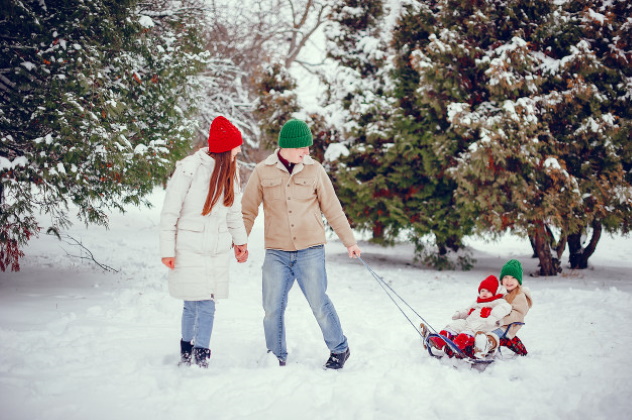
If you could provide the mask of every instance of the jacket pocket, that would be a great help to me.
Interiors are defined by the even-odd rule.
[[[319,232],[324,232],[325,230],[325,225],[324,223],[322,214],[319,212],[315,212],[313,213],[314,217],[315,221],[316,221],[315,230]]]
[[[261,179],[261,185],[263,189],[263,200],[280,200],[284,198],[283,190],[282,185],[282,181],[279,177],[274,179]]]
[[[314,189],[315,182],[315,178],[299,177],[295,177],[293,180],[294,186],[293,184],[292,194],[294,198],[299,199],[309,199],[315,197],[315,187]]]
[[[217,244],[216,253],[218,254],[226,252],[230,250],[232,243],[232,236],[229,232],[227,226],[220,226],[218,232]]]
[[[177,250],[198,250],[202,248],[204,237],[204,224],[199,222],[187,221],[179,221],[177,226],[176,247]]]

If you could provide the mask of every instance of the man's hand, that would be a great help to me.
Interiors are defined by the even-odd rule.
[[[238,263],[242,263],[247,261],[248,255],[247,244],[242,244],[244,245],[234,245],[234,249],[235,257]]]
[[[347,249],[349,258],[355,258],[360,257],[361,253],[361,252],[360,248],[356,245],[349,246]]]
[[[165,257],[161,259],[162,263],[168,268],[173,270],[175,267],[175,257]]]

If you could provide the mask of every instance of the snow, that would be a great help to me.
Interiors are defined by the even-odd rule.
[[[15,157],[12,161],[2,156],[0,156],[0,170],[10,169],[8,170],[10,170],[15,168],[19,166],[23,167],[28,165],[28,160],[26,157],[22,156]]]
[[[524,282],[534,295],[534,304],[519,335],[531,353],[525,358],[498,361],[481,371],[431,358],[422,347],[419,336],[360,262],[347,257],[343,245],[333,236],[326,247],[330,295],[338,311],[351,348],[351,356],[342,372],[321,369],[328,353],[314,319],[297,286],[292,289],[286,316],[289,354],[288,366],[281,368],[265,351],[260,300],[260,269],[263,257],[262,217],[258,218],[249,242],[250,260],[244,264],[231,264],[231,297],[218,303],[211,345],[213,353],[209,369],[177,368],[181,302],[168,296],[163,266],[158,255],[157,225],[164,192],[158,188],[149,199],[157,206],[151,209],[130,208],[126,214],[110,214],[110,230],[76,224],[67,232],[93,252],[97,261],[117,271],[102,271],[88,260],[80,260],[81,250],[46,234],[30,242],[20,272],[0,273],[0,401],[5,419],[159,419],[210,417],[214,419],[354,419],[461,418],[465,418],[578,419],[625,418],[632,407],[632,392],[628,385],[632,375],[627,352],[632,344],[632,284],[630,279],[632,243],[627,238],[603,236],[589,270],[565,272],[557,278],[529,277],[537,269],[527,241],[505,236],[499,242],[469,241],[477,263],[473,271],[436,271],[411,265],[413,247],[406,243],[388,249],[362,242],[363,260],[436,329],[448,322],[454,310],[471,302],[479,282],[489,274],[497,274],[502,264],[511,257],[522,260],[526,273]]]
[[[155,26],[155,24],[153,20],[148,16],[144,15],[140,17],[138,21],[141,26],[145,28],[151,28]]]
[[[19,63],[28,70],[30,71],[37,68],[37,66],[33,63],[28,61],[24,61],[24,62]]]
[[[339,143],[334,143],[329,145],[324,155],[324,159],[331,162],[336,161],[342,156],[348,156],[349,152],[348,148],[343,144]]]
[[[547,168],[553,168],[551,169],[561,170],[563,169],[556,157],[549,157],[545,159],[543,166]]]
[[[589,19],[600,24],[601,25],[603,25],[607,20],[606,16],[600,13],[594,11],[593,9],[589,8],[588,11],[588,15]]]

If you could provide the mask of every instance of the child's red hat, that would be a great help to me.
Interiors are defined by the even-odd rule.
[[[481,290],[484,289],[488,290],[490,292],[495,295],[500,285],[499,281],[497,277],[493,275],[490,275],[481,282],[478,289],[479,294]]]

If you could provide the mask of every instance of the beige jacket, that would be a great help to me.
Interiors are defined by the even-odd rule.
[[[512,311],[500,321],[500,326],[506,326],[516,322],[525,322],[525,317],[532,305],[532,299],[530,290],[524,286],[519,286],[510,293],[505,295],[505,299],[512,305]],[[518,331],[522,326],[520,325],[513,325],[507,333],[507,338],[511,339],[516,335]]]
[[[325,228],[322,214],[346,247],[357,244],[354,236],[331,182],[322,165],[308,156],[304,157],[303,162],[296,165],[291,175],[279,160],[276,149],[274,153],[258,164],[251,175],[244,191],[242,201],[242,212],[247,233],[250,234],[254,221],[258,214],[260,204],[263,202],[265,247],[269,249],[275,249],[287,251],[295,251],[326,243]]]

